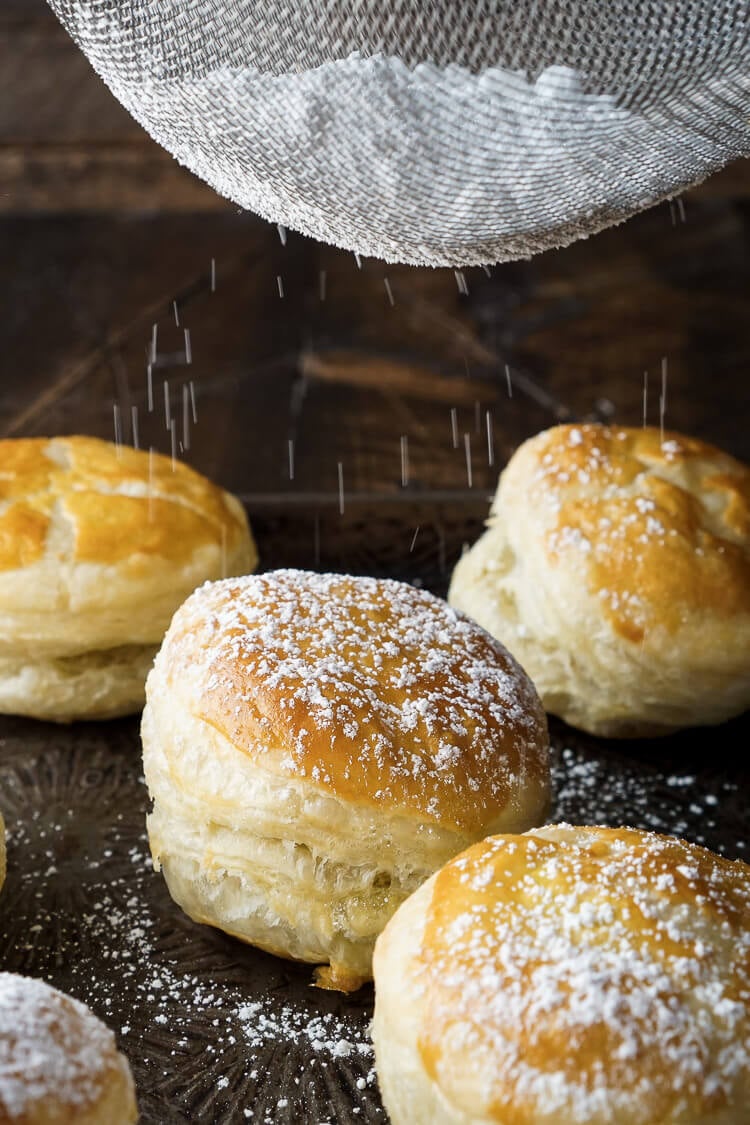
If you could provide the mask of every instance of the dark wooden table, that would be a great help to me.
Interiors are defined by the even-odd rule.
[[[587,242],[532,260],[464,273],[385,266],[279,231],[221,200],[157,148],[114,101],[40,0],[4,0],[0,9],[0,436],[79,431],[134,440],[172,450],[244,498],[257,533],[262,564],[341,569],[412,578],[441,593],[463,544],[478,534],[499,469],[522,439],[560,419],[610,419],[640,425],[644,371],[650,372],[648,417],[656,423],[662,362],[668,371],[667,425],[707,439],[750,461],[750,169],[738,164],[684,197],[684,211],[664,204]],[[617,818],[682,833],[732,854],[745,854],[747,777],[748,722],[657,744],[610,747],[553,725],[560,816]],[[0,804],[20,824],[34,815],[36,851],[28,852],[28,824],[15,836],[15,857],[43,856],[71,801],[97,809],[91,840],[120,838],[105,801],[81,796],[81,786],[140,795],[128,838],[142,848],[142,794],[137,781],[137,729],[135,723],[60,731],[9,720],[0,728]],[[149,1059],[130,1037],[147,1121],[213,1121],[204,1089],[183,1079],[199,1057],[191,1044],[173,1077],[169,1039],[150,1028]],[[111,1015],[65,960],[63,938],[33,955],[23,933],[37,910],[16,864],[0,905],[0,946],[10,966],[46,974]],[[292,996],[307,987],[302,975],[267,967],[177,917],[158,881],[138,871],[165,922],[164,948],[184,938],[205,973],[213,955],[225,959],[232,983],[265,972]],[[92,848],[62,834],[72,880]],[[264,1120],[301,1120],[298,1100],[283,1114],[268,1093]],[[323,1120],[327,1097],[323,1085],[308,1104],[306,1121]],[[59,892],[60,916],[75,931],[76,899]],[[352,1120],[381,1120],[372,1100]],[[244,1098],[259,1099],[258,1087],[245,1075]],[[150,411],[147,366],[155,340]],[[219,1082],[222,1070],[216,1061],[206,1081]],[[128,887],[120,864],[113,885]]]
[[[346,493],[409,498],[440,490],[482,493],[494,485],[498,466],[522,438],[560,417],[613,417],[625,423],[640,423],[643,371],[651,372],[650,418],[658,419],[657,379],[665,355],[669,371],[668,425],[697,433],[750,460],[747,392],[750,171],[738,164],[684,197],[685,221],[665,204],[586,242],[524,262],[464,273],[469,294],[462,294],[452,271],[389,267],[325,247],[291,233],[284,246],[277,230],[222,200],[162,152],[120,108],[40,0],[3,0],[0,18],[0,434],[77,430],[113,435],[113,404],[119,403],[127,438],[133,406],[139,409],[140,439],[169,449],[162,394],[165,379],[182,440],[182,392],[193,381],[199,414],[186,457],[252,499],[271,496],[281,505],[299,494],[338,492],[337,462],[342,462]],[[156,324],[155,416],[146,410],[146,360]],[[491,413],[496,464],[487,464],[486,411]],[[408,438],[409,483],[402,487],[401,436]],[[294,480],[289,480],[288,440],[295,441]],[[451,440],[451,409],[457,411],[458,449]],[[190,331],[192,363],[185,363],[184,327]],[[470,438],[471,482],[467,477],[464,434]],[[513,398],[508,397],[504,365],[511,368]],[[210,286],[211,260],[217,268],[215,293]]]

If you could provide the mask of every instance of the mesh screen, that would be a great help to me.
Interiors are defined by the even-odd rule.
[[[118,98],[160,143],[219,192],[266,218],[363,254],[422,264],[466,265],[521,257],[592,233],[700,180],[733,157],[750,154],[750,7],[745,0],[612,0],[431,0],[159,0],[49,0]]]

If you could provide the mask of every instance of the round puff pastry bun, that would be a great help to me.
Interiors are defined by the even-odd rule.
[[[40,981],[8,973],[0,973],[0,1124],[5,1125],[132,1125],[138,1118],[133,1079],[127,1060],[117,1050],[113,1034],[87,1007]]]
[[[472,847],[423,885],[399,910],[377,942],[374,959],[376,997],[373,1033],[380,1088],[393,1125],[746,1125],[750,1118],[750,868],[679,840],[640,831],[553,826],[519,836],[496,836]]]
[[[113,717],[138,710],[143,704],[145,677],[173,612],[202,580],[251,570],[257,559],[244,511],[238,501],[186,466],[165,457],[87,437],[0,440],[0,711],[59,721]]]
[[[593,425],[560,426],[539,434],[520,447],[501,476],[486,532],[459,562],[453,576],[448,600],[478,621],[509,648],[531,676],[548,711],[591,733],[616,737],[658,736],[686,726],[719,723],[750,707],[750,469],[703,442],[651,428],[633,429]]]
[[[521,830],[543,820],[549,793],[548,739],[544,714],[531,682],[502,646],[476,625],[430,594],[398,582],[287,570],[205,585],[176,613],[148,680],[142,731],[146,780],[154,803],[148,826],[152,853],[175,899],[189,915],[276,954],[331,967],[317,976],[322,985],[351,990],[370,977],[373,942],[397,906],[428,876],[469,843],[495,830]]]

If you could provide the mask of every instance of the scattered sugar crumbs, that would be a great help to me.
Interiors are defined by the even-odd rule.
[[[553,810],[549,819],[553,822],[633,827],[681,837],[720,853],[734,850],[734,856],[744,858],[748,848],[746,838],[740,837],[733,842],[733,848],[718,838],[720,825],[718,809],[723,800],[736,792],[737,784],[728,780],[716,781],[714,790],[695,791],[697,779],[694,774],[662,773],[657,770],[649,771],[617,761],[615,765],[604,758],[591,758],[570,747],[553,750],[552,766]]]
[[[383,1122],[364,1005],[350,1013],[327,1011],[311,988],[308,1001],[293,1001],[283,989],[269,991],[220,952],[221,965],[203,930],[184,922],[151,867],[140,808],[105,814],[84,840],[76,811],[56,804],[9,819],[9,885],[3,890],[6,908],[0,917],[0,944],[5,968],[40,976],[89,1004],[113,1029],[135,1066],[140,1088],[153,1106],[169,1104],[192,1120],[210,1120],[216,1124],[245,1120],[270,1125],[298,1122]],[[719,808],[737,786],[728,781],[716,781],[712,790],[698,793],[695,775],[632,768],[618,760],[593,759],[569,745],[553,754],[554,820],[596,824],[624,824],[682,836],[720,851]],[[735,852],[744,855],[746,840],[737,839]]]
[[[155,880],[145,835],[114,846],[115,858],[95,850],[79,882],[89,885],[78,895],[64,866],[65,838],[72,821],[65,815],[56,821],[10,825],[9,848],[25,858],[26,875],[19,908],[31,924],[0,918],[0,947],[12,950],[13,968],[48,980],[89,1005],[111,1027],[134,1066],[140,1090],[196,1120],[227,1122],[247,1120],[264,1125],[301,1121],[322,1125],[327,1113],[341,1120],[339,1108],[334,1115],[335,1086],[352,1120],[372,1122],[385,1120],[377,1091],[372,1044],[364,1011],[337,1013],[317,1009],[315,989],[304,1005],[277,991],[263,992],[256,977],[244,984],[236,965],[220,964],[197,930],[196,936],[181,922],[171,931],[163,906],[153,906]]]

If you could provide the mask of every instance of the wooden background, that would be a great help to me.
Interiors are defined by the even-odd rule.
[[[650,372],[649,418],[656,423],[662,358],[668,370],[667,426],[694,432],[750,460],[747,389],[750,180],[746,164],[735,165],[683,199],[685,211],[665,204],[586,242],[530,260],[454,276],[453,271],[386,267],[290,234],[284,246],[278,231],[219,198],[162,152],[121,109],[40,0],[2,0],[0,27],[0,435],[84,431],[112,437],[116,403],[126,441],[136,416],[139,442],[176,452],[245,498],[262,540],[263,562],[341,566],[391,573],[422,573],[438,587],[462,542],[477,532],[500,465],[523,438],[561,418],[610,418],[637,425],[641,420],[643,371]],[[147,363],[156,324],[157,353],[153,371],[154,411],[148,411]],[[166,427],[165,382],[175,434]],[[189,364],[183,329],[190,332]]]
[[[455,278],[452,271],[385,267],[289,234],[285,246],[276,230],[215,196],[153,144],[114,101],[40,0],[0,0],[0,436],[82,431],[113,437],[116,409],[124,439],[132,440],[135,416],[140,444],[176,452],[245,498],[259,543],[262,564],[326,567],[412,578],[442,593],[463,544],[478,535],[498,470],[521,440],[560,419],[607,418],[641,424],[643,371],[650,371],[649,419],[657,424],[662,361],[668,366],[667,425],[699,435],[750,461],[748,354],[750,350],[750,172],[740,163],[684,197],[683,208],[663,206],[567,250]],[[310,1057],[281,1039],[249,1071],[246,1042],[211,1060],[222,1009],[195,1016],[178,1051],[172,1022],[162,1031],[135,975],[109,989],[112,971],[84,917],[85,894],[128,903],[127,928],[135,873],[128,848],[142,848],[146,795],[140,783],[137,720],[62,729],[6,718],[0,724],[2,804],[13,833],[0,923],[0,964],[47,978],[92,1005],[114,1027],[134,1025],[125,1043],[135,1070],[144,1122],[237,1121],[240,1106],[254,1106],[257,1120],[383,1121],[374,1088],[360,1096],[341,1059],[317,1087]],[[721,729],[614,746],[551,722],[559,818],[585,822],[609,820],[676,832],[732,855],[747,855],[747,715]],[[309,972],[250,950],[180,916],[160,880],[142,867],[138,907],[156,921],[153,950],[138,972],[180,962],[188,977],[303,1009],[310,1002]],[[370,993],[363,998],[315,997],[318,1007],[344,1006],[366,1027]],[[147,369],[156,324],[153,411],[149,411]],[[91,873],[105,847],[100,886]],[[277,1108],[286,1081],[290,1108]]]

